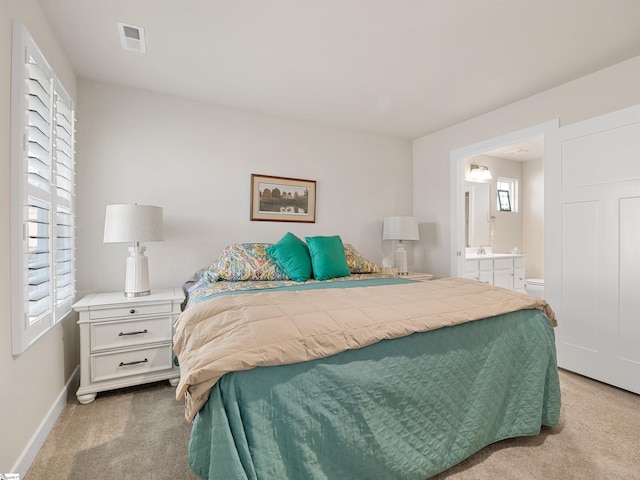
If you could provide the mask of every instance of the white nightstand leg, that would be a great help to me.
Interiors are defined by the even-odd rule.
[[[86,404],[90,403],[96,399],[97,393],[88,393],[90,394],[85,394],[77,395],[77,398],[80,404]]]

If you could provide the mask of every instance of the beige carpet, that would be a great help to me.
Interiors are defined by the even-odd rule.
[[[197,478],[188,468],[187,450],[190,427],[184,420],[182,404],[174,400],[174,389],[166,382],[99,394],[95,402],[84,406],[72,401],[64,410],[27,474],[23,480],[68,479],[80,480],[119,479],[189,480]],[[640,396],[617,389],[567,372],[560,372],[563,401],[560,425],[553,428],[545,428],[539,436],[507,440],[487,447],[455,467],[433,478],[437,480],[493,480],[498,479],[519,480],[640,480]]]
[[[491,445],[454,467],[431,479],[436,480],[493,480],[497,479],[528,480],[640,480],[640,396],[564,371],[560,370],[562,405],[559,425],[552,428],[544,428],[539,436],[510,439]]]
[[[114,391],[99,393],[95,401],[82,406],[74,399],[66,406],[23,480],[67,479],[82,480],[146,479],[153,480],[187,480],[200,478],[190,471],[187,452],[191,425],[185,421],[183,404],[175,400],[175,390],[167,381]]]

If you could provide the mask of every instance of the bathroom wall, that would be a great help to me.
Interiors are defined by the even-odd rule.
[[[484,182],[490,183],[490,215],[492,216],[490,245],[495,253],[509,253],[515,246],[526,254],[526,278],[544,278],[544,171],[542,158],[528,161],[519,161],[504,159],[488,155],[476,155],[465,160],[465,173],[469,173],[469,163],[476,163],[487,166],[491,170],[493,178]],[[502,212],[498,210],[497,201],[497,177],[513,178],[518,180],[519,190],[518,212]]]
[[[544,278],[544,159],[540,159],[527,161],[522,163],[522,187],[521,191],[522,205],[522,249],[527,255],[525,278]]]
[[[524,251],[523,238],[523,218],[522,207],[518,211],[506,212],[498,211],[497,200],[497,178],[502,177],[516,179],[519,185],[523,184],[522,171],[522,162],[481,154],[465,159],[465,173],[469,173],[469,163],[475,163],[487,166],[490,170],[493,178],[486,181],[490,186],[490,207],[491,223],[490,244],[495,253],[508,253],[515,247]],[[520,204],[525,203],[521,195],[520,195]]]

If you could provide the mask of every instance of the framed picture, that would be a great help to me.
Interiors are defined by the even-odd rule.
[[[509,191],[507,190],[497,190],[498,194],[498,198],[499,208],[500,211],[506,211],[510,212],[511,210],[510,198]]]
[[[316,187],[316,181],[263,175],[251,174],[251,210],[250,221],[274,221],[315,223]]]

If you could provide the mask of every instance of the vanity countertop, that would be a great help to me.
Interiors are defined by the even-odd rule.
[[[522,257],[525,255],[522,253],[513,254],[511,253],[490,253],[480,254],[474,253],[472,254],[465,254],[465,259],[483,259],[506,258],[515,258]]]

